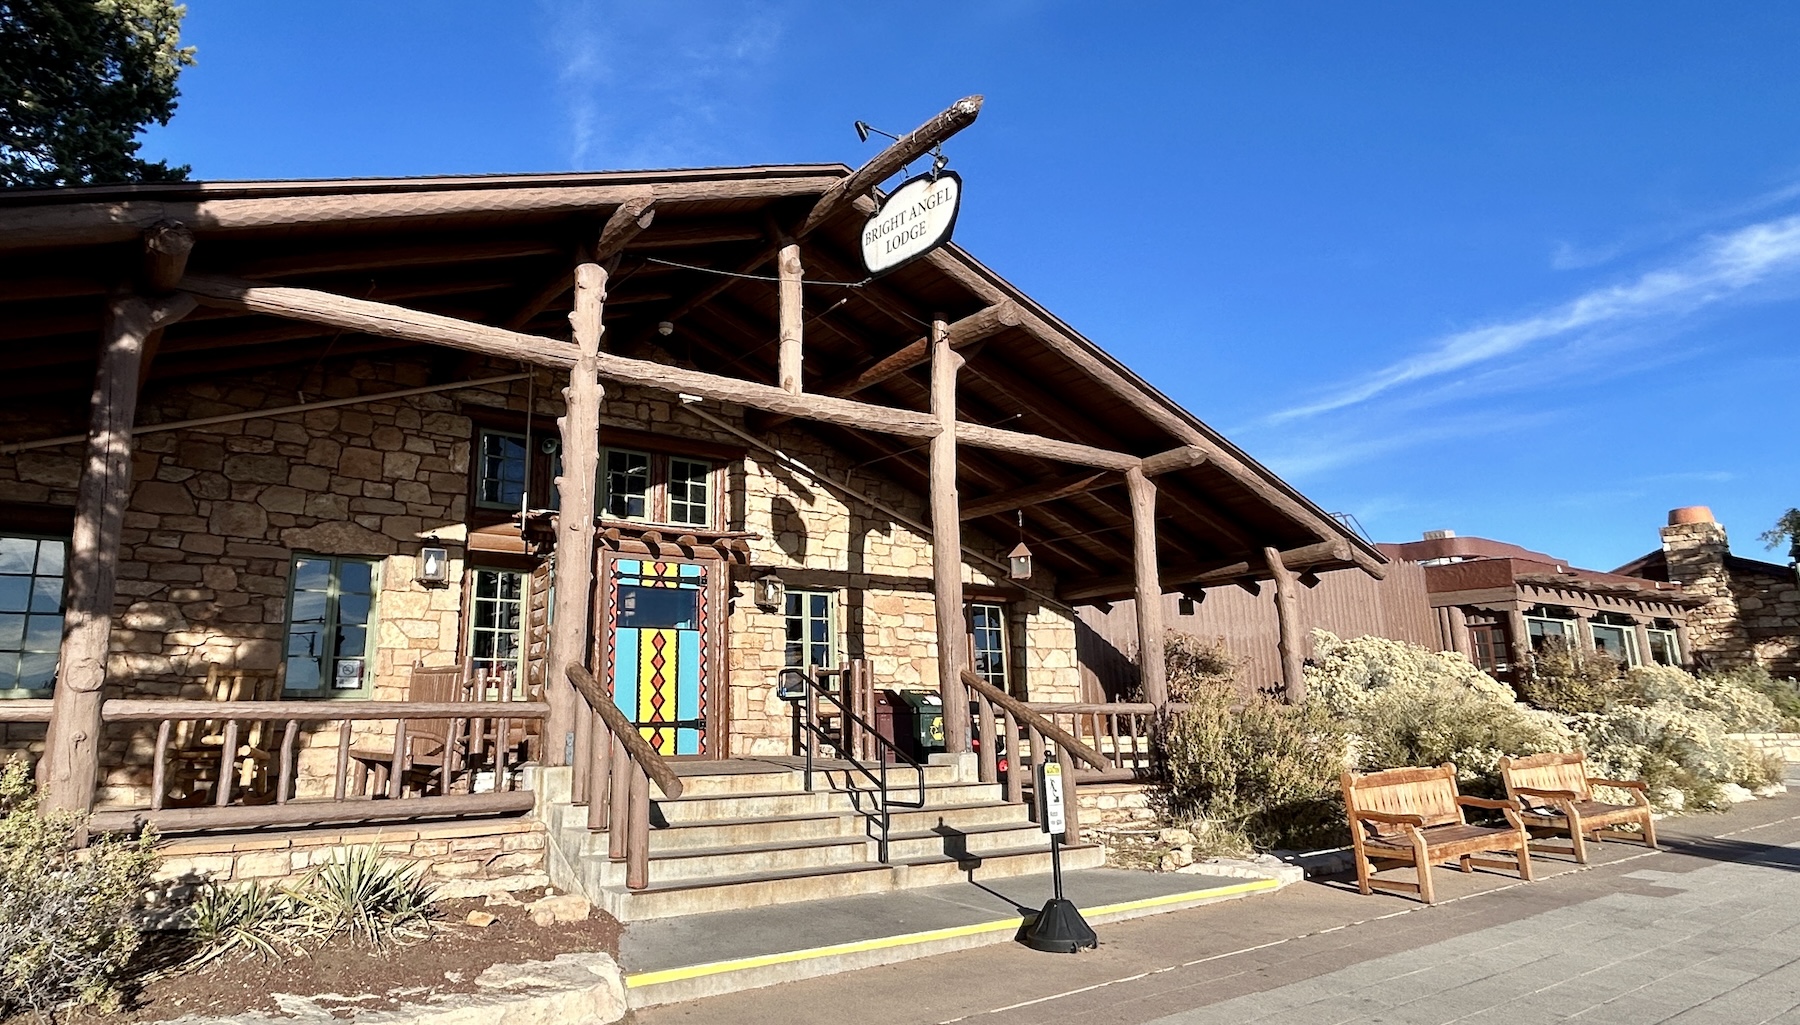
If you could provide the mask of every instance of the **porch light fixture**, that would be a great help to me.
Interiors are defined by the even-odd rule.
[[[785,609],[785,582],[773,569],[756,578],[754,582],[754,602],[760,608],[766,611],[776,611]]]
[[[426,544],[419,551],[418,573],[416,577],[416,582],[427,588],[440,589],[449,587],[449,565],[448,552],[435,534],[426,539]]]
[[[1022,540],[1009,554],[1010,570],[1010,578],[1017,580],[1029,580],[1033,574],[1033,557],[1031,551]]]

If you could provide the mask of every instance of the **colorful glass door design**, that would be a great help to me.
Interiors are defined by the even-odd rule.
[[[609,565],[604,638],[607,682],[617,706],[638,726],[642,735],[663,755],[701,755],[707,753],[707,708],[709,676],[707,571],[703,565],[642,559],[613,559]]]

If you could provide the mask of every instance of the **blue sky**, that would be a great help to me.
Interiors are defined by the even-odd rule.
[[[903,132],[964,94],[986,94],[982,119],[947,148],[967,190],[957,240],[1332,511],[1350,512],[1379,540],[1405,540],[1440,526],[1514,542],[1606,569],[1653,548],[1668,508],[1710,504],[1743,554],[1774,559],[1755,538],[1800,497],[1793,394],[1800,379],[1800,4],[1079,4],[1003,0],[946,5],[640,2],[190,2],[184,39],[200,49],[173,124],[152,132],[146,149],[210,179],[461,173],[864,160],[873,150],[850,131],[855,119]]]

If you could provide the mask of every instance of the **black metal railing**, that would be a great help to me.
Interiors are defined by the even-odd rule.
[[[869,835],[878,842],[879,862],[888,863],[893,807],[922,809],[926,802],[926,769],[847,704],[843,695],[824,685],[823,678],[835,675],[848,679],[849,669],[821,669],[811,673],[798,669],[783,669],[777,691],[796,706],[795,741],[803,756],[803,787],[813,793],[817,753],[822,745],[829,745],[845,765],[844,786],[853,809],[863,816]],[[897,764],[916,775],[917,802],[895,799],[889,785],[889,766]],[[833,730],[820,723],[819,704],[821,699],[836,707],[837,728]],[[852,778],[857,773],[875,788],[871,791],[858,790]],[[875,753],[871,767],[859,753],[872,747]],[[872,798],[867,808],[858,800],[865,792]]]

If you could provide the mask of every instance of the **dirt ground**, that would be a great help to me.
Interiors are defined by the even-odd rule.
[[[178,967],[192,954],[173,933],[148,937],[144,951],[148,981],[132,994],[124,1011],[105,1016],[88,1009],[59,1017],[69,1023],[155,1022],[189,1014],[217,1016],[278,1009],[272,994],[332,995],[319,1003],[350,1008],[386,1008],[423,1001],[436,993],[470,992],[482,971],[495,964],[551,959],[562,953],[602,951],[616,955],[621,925],[598,909],[586,922],[535,926],[522,904],[490,903],[488,898],[440,901],[428,935],[379,947],[341,937],[296,955],[284,951],[279,957],[243,952],[227,954],[191,971]],[[470,911],[486,911],[498,919],[484,928],[465,924]],[[542,891],[517,893],[518,900],[529,904]]]

